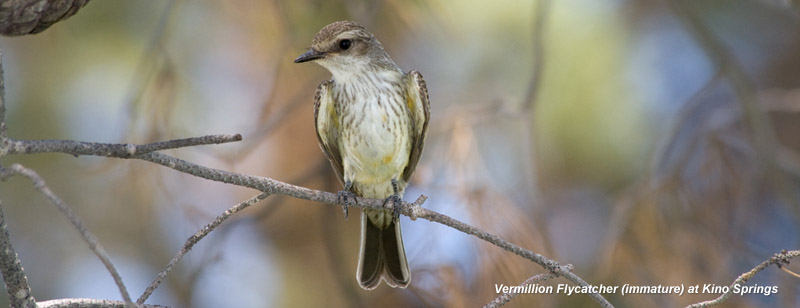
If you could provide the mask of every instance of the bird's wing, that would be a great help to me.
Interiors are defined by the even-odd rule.
[[[315,108],[314,112],[315,126],[319,144],[323,152],[330,162],[338,179],[343,183],[343,166],[341,154],[339,147],[339,123],[334,104],[333,96],[331,90],[333,81],[329,80],[320,84],[316,90],[315,99]]]
[[[407,182],[413,173],[422,153],[430,116],[430,106],[427,88],[422,75],[417,70],[412,70],[405,75],[406,88],[407,92],[406,95],[407,103],[414,125],[412,125],[411,140],[412,146],[409,161],[403,173],[403,179]]]

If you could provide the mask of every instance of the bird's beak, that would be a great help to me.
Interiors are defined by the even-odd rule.
[[[294,63],[301,63],[311,61],[325,57],[325,53],[316,51],[312,48],[298,57],[294,60]]]

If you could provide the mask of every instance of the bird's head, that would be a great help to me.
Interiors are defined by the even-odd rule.
[[[321,29],[316,35],[309,50],[295,59],[294,63],[314,62],[326,68],[336,77],[354,74],[372,68],[385,68],[396,69],[396,66],[386,53],[378,40],[360,24],[350,21],[339,21],[330,24]]]

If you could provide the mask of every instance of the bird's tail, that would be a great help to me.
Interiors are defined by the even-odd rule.
[[[361,233],[357,280],[362,288],[369,290],[375,289],[383,278],[390,287],[406,288],[410,281],[410,273],[404,249],[399,220],[393,220],[387,227],[382,229],[371,222],[366,212],[362,210],[361,219]],[[385,215],[392,215],[389,210]]]

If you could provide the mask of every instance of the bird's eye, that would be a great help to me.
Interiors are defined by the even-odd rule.
[[[339,41],[339,46],[342,50],[346,50],[350,48],[352,43],[351,40],[347,39],[342,39],[344,40]]]

